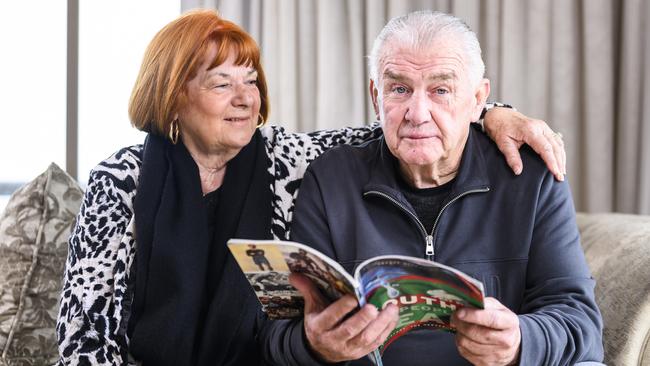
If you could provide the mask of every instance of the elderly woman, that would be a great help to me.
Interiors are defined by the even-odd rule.
[[[231,236],[260,239],[287,238],[296,193],[306,165],[325,150],[340,143],[357,144],[380,136],[377,126],[293,135],[277,127],[263,127],[269,112],[266,83],[256,42],[241,28],[208,10],[187,13],[163,28],[149,45],[130,100],[129,113],[133,126],[149,133],[144,144],[122,149],[98,165],[92,172],[71,241],[57,329],[62,364],[91,364],[96,365],[138,363],[161,365],[253,365],[260,362],[255,335],[265,320],[253,291],[224,245]],[[550,146],[558,146],[547,126],[541,122],[527,123],[521,115],[510,111],[506,122],[492,121],[489,113],[484,123],[497,132],[495,139],[515,149],[521,142],[509,136],[527,135],[538,136],[532,142],[559,175],[563,149],[556,158]]]

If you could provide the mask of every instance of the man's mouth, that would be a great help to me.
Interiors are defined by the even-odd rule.
[[[404,138],[417,140],[420,139],[424,139],[433,138],[437,136],[435,135],[431,135],[417,134],[414,134],[410,135],[406,135],[402,137]]]

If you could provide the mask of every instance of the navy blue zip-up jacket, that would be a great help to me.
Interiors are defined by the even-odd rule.
[[[581,249],[569,185],[565,182],[557,182],[536,154],[527,148],[521,150],[525,168],[520,176],[515,176],[492,141],[471,129],[450,195],[431,232],[427,233],[398,187],[396,180],[395,159],[386,146],[383,137],[358,147],[342,146],[331,150],[312,163],[306,172],[300,189],[292,226],[292,239],[309,245],[338,260],[351,274],[358,263],[376,255],[397,254],[427,258],[452,266],[481,280],[485,284],[486,295],[496,298],[519,316],[522,337],[520,365],[571,365],[580,361],[602,361],[602,318],[594,299],[594,284]],[[385,365],[465,365],[470,364],[458,354],[452,333],[429,330],[413,330],[387,347],[383,357]],[[263,333],[266,355],[276,363],[299,365],[316,364],[305,343],[302,321],[276,321]],[[369,359],[363,358],[349,364],[369,364]],[[434,254],[426,255],[427,241]]]

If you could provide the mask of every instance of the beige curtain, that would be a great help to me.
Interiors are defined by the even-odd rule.
[[[374,119],[368,95],[366,58],[374,38],[388,19],[414,10],[433,9],[455,14],[466,21],[479,37],[493,88],[491,99],[511,103],[527,115],[543,119],[565,136],[568,158],[568,177],[571,183],[577,208],[588,212],[613,211],[650,214],[650,134],[650,2],[642,0],[352,0],[183,0],[184,11],[194,7],[216,8],[226,17],[245,27],[258,41],[262,49],[272,100],[271,121],[295,131],[362,125]]]

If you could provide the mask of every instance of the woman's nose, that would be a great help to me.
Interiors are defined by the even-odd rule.
[[[235,85],[234,95],[232,101],[235,106],[240,107],[250,107],[253,102],[253,97],[249,89],[246,85],[242,84]]]

